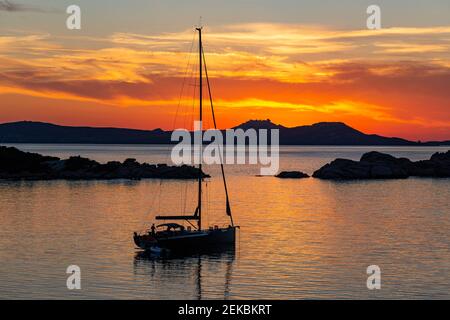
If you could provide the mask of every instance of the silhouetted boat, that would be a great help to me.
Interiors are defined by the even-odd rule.
[[[239,226],[235,226],[233,221],[226,180],[223,165],[223,161],[221,161],[221,170],[226,198],[226,213],[230,220],[230,224],[226,227],[213,226],[206,229],[202,229],[202,185],[203,179],[201,159],[199,167],[198,188],[198,203],[195,212],[192,216],[181,215],[167,216],[156,216],[156,220],[173,221],[187,221],[193,226],[192,221],[197,221],[197,226],[193,229],[190,227],[185,227],[175,222],[163,223],[157,226],[153,225],[150,231],[140,234],[135,231],[133,239],[136,245],[140,248],[157,253],[167,250],[182,251],[192,251],[201,250],[207,248],[217,248],[221,246],[229,246],[235,244],[236,236],[236,231]],[[204,67],[211,107],[214,126],[217,129],[215,118],[210,86],[202,43],[202,27],[196,28],[199,35],[199,119],[202,123],[203,113],[202,109],[203,105],[203,67]],[[202,151],[200,146],[200,160],[202,157]]]

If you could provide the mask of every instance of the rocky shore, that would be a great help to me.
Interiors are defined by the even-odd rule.
[[[133,159],[128,159],[123,162],[113,161],[103,164],[96,161],[78,156],[65,159],[20,151],[13,147],[0,146],[0,179],[15,180],[53,180],[57,179],[74,180],[148,179],[197,179],[199,172],[197,168],[185,165],[181,166],[169,166],[165,164],[154,164],[140,163]],[[315,171],[312,176],[316,178],[330,180],[381,179],[402,179],[410,177],[450,177],[450,151],[433,154],[429,160],[413,161],[406,158],[397,158],[388,154],[373,151],[363,155],[359,161],[344,159],[337,159]],[[308,178],[308,174],[298,171],[286,171],[279,173],[276,177],[286,179],[297,179]],[[210,176],[202,173],[205,178]]]
[[[78,156],[72,157],[63,160],[56,157],[45,156],[35,153],[30,153],[21,151],[13,147],[0,146],[0,179],[15,180],[53,180],[57,179],[74,180],[100,180],[123,179],[148,179],[152,178],[163,179],[197,179],[199,172],[197,168],[190,166],[168,166],[164,164],[155,165],[144,163],[141,164],[134,159],[128,159],[123,162],[112,161],[105,164],[101,164],[96,161]],[[203,173],[204,178],[209,176]]]
[[[445,153],[434,153],[429,160],[418,161],[414,162],[406,158],[397,158],[390,155],[378,152],[370,152],[365,154],[361,157],[360,161],[356,161],[344,159],[337,159],[326,165],[314,172],[313,177],[321,179],[338,180],[367,179],[398,179],[412,177],[450,177],[450,150]]]

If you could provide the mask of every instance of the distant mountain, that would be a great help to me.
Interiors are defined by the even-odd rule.
[[[17,122],[0,124],[0,143],[61,143],[108,144],[165,144],[170,143],[171,131],[164,131],[160,129],[150,130],[142,130],[115,128],[79,127],[61,126],[48,123],[23,121]],[[284,126],[275,124],[269,120],[251,120],[233,128],[246,130],[250,128],[259,129],[280,129],[280,145],[371,145],[412,146],[416,145],[425,146],[450,145],[450,141],[421,143],[410,141],[404,139],[365,134],[340,122],[322,122],[311,125],[288,128]]]
[[[0,143],[74,143],[97,144],[158,144],[165,143],[170,140],[170,132],[166,132],[160,129],[150,130],[152,131],[130,129],[112,128],[80,127],[61,126],[48,123],[24,121],[10,123],[0,124]]]
[[[427,146],[450,145],[450,141],[445,141],[441,142],[437,141],[421,143],[415,142],[400,138],[390,137],[385,137],[373,134],[369,135],[361,132],[341,122],[322,122],[311,125],[299,126],[290,128],[280,125],[275,124],[268,119],[266,120],[250,120],[234,128],[240,128],[245,130],[249,128],[260,129],[280,129],[280,144],[285,145],[388,145],[392,146],[413,145]]]
[[[276,125],[269,119],[266,120],[250,120],[235,127],[232,129],[241,129],[246,130],[252,128],[257,130],[262,129],[278,129],[282,130],[287,129],[289,129],[281,125]]]
[[[365,134],[340,122],[322,122],[307,126],[300,126],[288,129],[284,132],[279,134],[283,136],[283,144],[294,145],[414,145],[417,143],[399,138],[393,138],[376,135],[371,135]]]

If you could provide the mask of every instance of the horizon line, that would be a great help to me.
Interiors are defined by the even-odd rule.
[[[218,129],[216,130],[227,130],[235,128],[252,121],[265,122],[269,122],[276,126],[279,126],[285,129],[294,129],[300,127],[309,127],[320,124],[341,124],[347,127],[366,135],[379,136],[379,137],[401,139],[409,142],[420,143],[449,142],[450,138],[441,140],[424,140],[420,139],[415,141],[409,139],[396,136],[386,136],[375,133],[366,133],[351,126],[342,121],[321,121],[310,124],[300,125],[289,127],[285,126],[281,124],[277,124],[266,118],[267,119],[250,119],[237,125],[233,127]],[[19,120],[15,121],[11,121],[5,122],[0,123],[0,126],[4,125],[22,123],[37,123],[50,125],[62,127],[81,128],[104,129],[130,130],[139,131],[148,131],[150,132],[159,130],[165,132],[171,132],[178,129],[185,129],[191,132],[194,131],[184,128],[177,128],[170,130],[166,130],[159,127],[151,129],[143,129],[127,127],[101,126],[79,125],[67,125],[50,122],[30,120]],[[209,130],[210,129],[205,129],[202,131]]]

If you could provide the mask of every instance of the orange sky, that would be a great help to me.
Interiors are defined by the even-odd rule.
[[[250,23],[225,25],[221,27],[205,28],[204,43],[220,128],[229,127],[251,119],[267,119],[288,126],[300,125],[323,121],[341,121],[362,131],[417,140],[450,140],[450,27],[388,28],[377,30],[339,30],[318,26],[287,24]],[[194,41],[193,54],[189,54],[194,34],[192,29],[180,32],[155,34],[113,33],[107,37],[73,36],[69,38],[42,33],[26,33],[16,32],[0,36],[0,122],[23,120],[44,121],[68,125],[112,126],[150,129],[158,127],[166,129],[187,126],[185,114],[192,112],[196,62]],[[187,72],[187,80],[182,91],[183,78]]]

